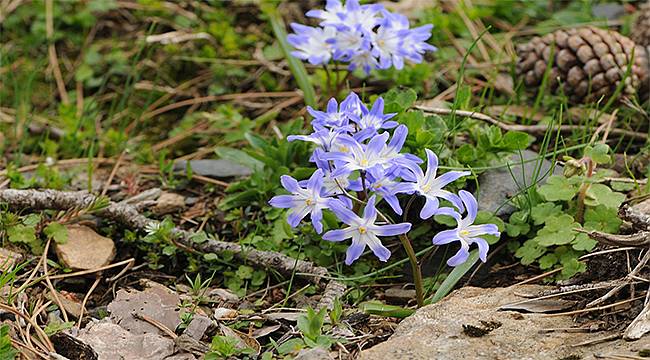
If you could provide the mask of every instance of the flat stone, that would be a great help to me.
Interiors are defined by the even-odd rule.
[[[466,287],[455,291],[440,302],[423,307],[401,322],[389,340],[361,352],[358,359],[362,360],[423,359],[452,360],[460,359],[493,360],[517,359],[521,360],[554,359],[581,359],[614,358],[637,358],[640,350],[650,348],[650,337],[645,337],[635,342],[619,340],[597,343],[593,341],[619,333],[614,331],[605,331],[596,333],[552,331],[546,329],[575,328],[581,326],[575,323],[572,316],[559,316],[549,317],[542,314],[524,313],[513,311],[498,311],[500,307],[523,300],[517,293],[536,294],[547,287],[532,285],[522,285],[505,288],[484,288]],[[577,345],[590,341],[594,342],[587,345]]]
[[[24,255],[4,248],[0,248],[0,268],[3,272],[8,270],[14,267],[18,263],[22,261]]]
[[[416,298],[416,291],[412,289],[405,289],[397,287],[395,288],[390,288],[386,289],[384,293],[384,297],[387,302],[398,304],[404,304]]]
[[[329,351],[321,347],[317,347],[310,349],[305,349],[301,350],[295,358],[295,360],[333,360],[334,358],[330,356]]]
[[[133,314],[144,316],[157,321],[164,325],[172,331],[180,324],[180,311],[179,307],[180,299],[178,295],[172,291],[159,284],[156,286],[150,286],[143,291],[122,289],[118,291],[114,300],[107,306],[110,316],[111,321],[119,325],[134,334],[143,334],[150,333],[162,335],[164,333],[155,326],[146,321],[134,317]]]
[[[55,251],[60,261],[66,266],[75,270],[84,270],[95,269],[109,264],[114,259],[116,251],[114,242],[109,238],[97,234],[92,228],[82,225],[67,225],[68,237],[68,241],[64,244],[55,243]]]
[[[199,160],[190,160],[190,166],[193,174],[215,178],[245,177],[252,174],[252,170],[247,167],[222,159],[203,159]],[[173,170],[179,172],[186,172],[187,161],[181,160],[174,164]]]
[[[612,3],[602,3],[600,4],[595,4],[592,8],[592,16],[599,18],[605,18],[608,20],[616,20],[626,14],[625,8],[622,4]]]
[[[158,198],[155,205],[152,209],[153,213],[157,215],[163,215],[173,213],[181,210],[185,208],[185,198],[181,195],[174,193],[168,192],[164,192]]]
[[[106,321],[101,322],[91,322],[83,329],[79,331],[78,339],[89,345],[97,354],[99,360],[111,360],[115,359],[130,360],[138,360],[142,359],[157,360],[161,360],[166,359],[175,353],[173,340],[159,335],[155,333],[135,334],[126,330],[120,326]]]
[[[512,197],[531,185],[538,166],[539,168],[536,179],[538,184],[543,184],[548,178],[552,163],[545,159],[541,160],[541,165],[538,165],[539,161],[537,160],[526,162],[526,160],[537,159],[540,155],[533,151],[527,150],[523,150],[521,156],[518,154],[513,155],[508,162],[510,165],[510,169],[507,167],[488,170],[479,176],[479,187],[478,200],[479,210],[484,210],[492,212],[499,216],[504,216],[512,213],[517,209],[507,201]],[[553,173],[558,175],[562,174],[562,167],[556,164]],[[522,167],[522,158],[524,162]]]
[[[78,319],[80,317],[82,310],[81,301],[75,294],[63,291],[57,291],[57,297],[64,309],[65,309],[66,313]],[[46,298],[52,301],[53,304],[57,304],[57,303],[52,291],[51,291],[46,294]]]
[[[191,321],[187,327],[184,331],[184,335],[185,334],[196,340],[201,340],[210,326],[213,324],[212,320],[208,317],[203,315],[195,314]]]

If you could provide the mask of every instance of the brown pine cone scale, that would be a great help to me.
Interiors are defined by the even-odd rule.
[[[623,95],[632,96],[637,92],[640,82],[646,78],[647,70],[647,56],[645,50],[626,37],[614,31],[590,27],[582,27],[552,32],[542,37],[535,37],[528,42],[517,47],[518,59],[516,69],[518,74],[522,76],[527,87],[540,86],[553,55],[553,61],[550,65],[548,84],[552,91],[558,93],[562,91],[568,96],[571,102],[580,103],[595,101],[603,96],[607,98],[614,94],[617,87],[625,77]],[[628,65],[635,52],[630,76],[625,78]]]

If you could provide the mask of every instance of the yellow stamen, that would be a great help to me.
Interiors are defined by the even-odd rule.
[[[306,199],[305,202],[308,206],[311,205],[312,205],[313,201],[312,203],[312,199]]]
[[[425,192],[425,193],[430,191],[431,189],[431,185],[427,184],[422,187],[422,191]]]
[[[362,226],[358,228],[359,233],[361,234],[365,234],[367,231],[368,230],[364,227]]]
[[[458,233],[462,236],[465,236],[466,237],[470,235],[470,232],[467,230],[462,230]]]
[[[361,166],[365,166],[364,167],[368,166],[369,163],[367,159],[362,159],[360,162]]]

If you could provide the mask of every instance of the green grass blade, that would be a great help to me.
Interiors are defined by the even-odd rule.
[[[441,285],[431,299],[429,303],[436,303],[447,295],[454,287],[458,282],[473,266],[477,262],[479,258],[478,250],[471,250],[469,257],[466,262],[454,268]]]
[[[287,35],[284,22],[278,11],[277,13],[276,5],[267,3],[261,6],[262,10],[268,17],[273,30],[274,34],[280,45],[283,53],[288,63],[289,69],[294,76],[299,87],[303,92],[305,104],[316,108],[316,94],[304,64],[298,59],[291,55],[291,47],[287,40]]]

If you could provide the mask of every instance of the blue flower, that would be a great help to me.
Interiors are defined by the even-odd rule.
[[[332,56],[333,50],[331,44],[327,41],[336,35],[336,29],[329,27],[321,28],[311,27],[299,24],[292,23],[291,26],[295,33],[287,36],[287,41],[298,50],[292,51],[292,55],[302,60],[307,60],[310,64],[315,65],[325,64],[329,62]]]
[[[353,71],[359,68],[368,74],[374,69],[385,69],[393,66],[398,69],[402,69],[406,60],[417,63],[422,62],[425,51],[433,51],[437,48],[425,42],[430,38],[432,26],[428,25],[410,29],[408,20],[405,16],[389,12],[381,4],[360,4],[358,0],[347,0],[344,5],[340,0],[328,0],[324,10],[315,9],[307,12],[307,16],[321,19],[320,28],[315,28],[292,23],[294,34],[289,35],[288,40],[297,50],[291,54],[314,65],[325,64],[332,59],[349,63],[348,68]]]
[[[425,42],[431,37],[431,32],[433,25],[429,24],[417,28],[411,29],[406,37],[404,38],[402,53],[405,58],[414,63],[422,63],[424,53],[428,51],[437,51],[436,47]]]
[[[378,97],[373,104],[370,110],[364,106],[361,107],[361,116],[352,115],[351,120],[356,123],[360,130],[355,136],[358,140],[362,141],[373,136],[381,129],[390,129],[394,128],[399,124],[395,121],[387,121],[397,115],[394,113],[384,114],[384,101],[382,97]]]
[[[341,145],[345,147],[347,151],[343,152],[339,151],[329,152],[322,155],[322,159],[335,161],[336,168],[331,175],[336,177],[348,174],[356,170],[362,170],[366,171],[376,167],[382,167],[387,160],[381,157],[381,152],[385,146],[388,136],[387,132],[372,138],[367,145],[360,143],[355,139],[347,135],[340,135],[337,140]]]
[[[426,198],[425,204],[420,213],[421,219],[427,219],[434,215],[439,208],[439,197],[449,201],[460,210],[464,209],[460,198],[456,195],[448,191],[443,189],[448,184],[464,176],[470,175],[470,172],[451,171],[436,177],[438,165],[438,158],[431,150],[425,149],[427,156],[427,169],[425,174],[419,166],[413,166],[408,163],[406,163],[412,173],[413,177],[409,179],[406,173],[401,175],[409,180],[413,180],[415,182],[404,183],[400,183],[398,191],[411,194],[416,193]]]
[[[303,188],[299,184],[297,180],[290,176],[284,174],[281,178],[281,182],[284,188],[292,194],[290,195],[279,195],[272,198],[269,202],[270,205],[279,208],[286,208],[290,209],[287,221],[292,227],[296,227],[307,215],[311,215],[311,220],[314,227],[319,234],[323,231],[322,222],[322,210],[328,208],[328,199],[321,196],[322,192],[324,178],[322,169],[318,169],[312,175],[308,181],[307,186]]]
[[[387,202],[396,214],[401,215],[403,211],[402,210],[397,197],[399,186],[399,181],[396,181],[399,171],[399,167],[394,167],[387,171],[375,171],[375,170],[368,172],[367,176],[368,186],[370,190],[382,195],[383,199]]]
[[[447,244],[454,241],[459,241],[461,245],[460,250],[446,262],[450,266],[457,266],[465,262],[469,255],[469,248],[471,244],[476,243],[478,247],[480,259],[486,263],[489,246],[486,240],[480,237],[482,235],[488,235],[501,236],[497,226],[493,224],[473,225],[478,211],[477,201],[472,194],[464,190],[460,190],[459,195],[463,202],[467,211],[467,216],[463,219],[461,215],[449,208],[445,208],[441,213],[452,216],[457,220],[457,228],[455,229],[441,231],[433,237],[432,241],[434,245],[440,245]]]
[[[400,153],[408,134],[408,130],[407,126],[402,124],[397,127],[394,131],[390,141],[389,141],[388,145],[383,148],[380,154],[382,158],[386,159],[386,163],[390,166],[396,165],[405,166],[406,163],[411,163],[410,167],[416,166],[424,161],[418,157],[409,153]]]
[[[348,125],[349,121],[349,114],[341,105],[341,110],[339,110],[339,106],[335,98],[331,98],[328,102],[326,112],[320,111],[314,109],[310,106],[307,107],[307,111],[315,118],[312,121],[312,125],[315,126],[339,127],[343,126]]]
[[[337,242],[352,238],[352,243],[346,253],[346,258],[345,263],[349,265],[361,256],[367,245],[381,261],[387,261],[391,254],[390,250],[385,247],[377,236],[392,236],[407,233],[411,227],[411,223],[390,224],[380,225],[376,224],[377,212],[375,205],[375,196],[372,196],[368,201],[364,209],[363,217],[359,217],[342,203],[337,201],[332,201],[329,208],[335,213],[340,220],[349,226],[345,228],[337,230],[330,230],[323,235],[324,240]]]
[[[406,38],[409,34],[409,24],[408,20],[405,16],[398,14],[394,14],[384,10],[384,19],[378,29],[376,34],[373,38],[373,49],[379,58],[379,68],[386,69],[393,66],[400,71],[404,65],[403,48],[403,44]]]

